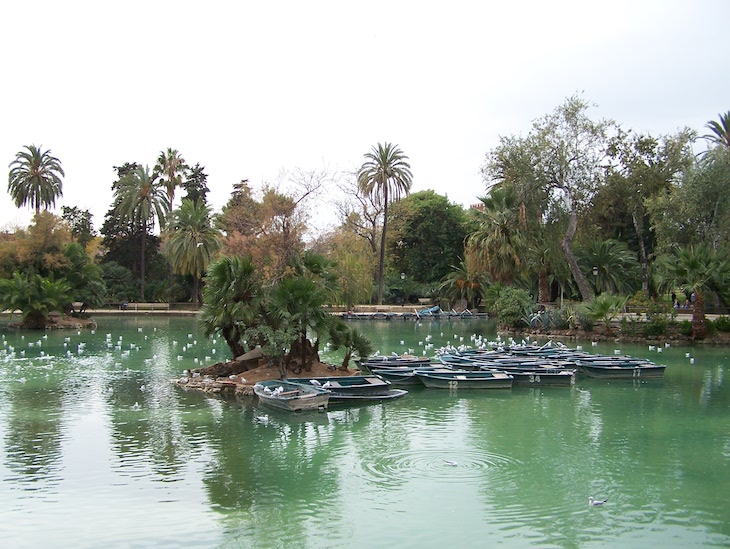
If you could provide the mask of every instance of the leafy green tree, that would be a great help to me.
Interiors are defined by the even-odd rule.
[[[207,175],[204,171],[205,168],[198,163],[191,168],[185,181],[181,182],[181,188],[186,191],[186,196],[182,198],[193,202],[200,201],[205,204],[207,204],[207,195],[210,191],[207,185]]]
[[[727,246],[727,236],[730,232],[730,195],[727,191],[730,181],[730,165],[723,151],[717,149],[699,157],[672,185],[667,192],[660,193],[648,200],[647,205],[653,221],[653,229],[656,235],[659,252],[666,253],[676,246],[683,247],[709,245],[718,250]]]
[[[100,265],[103,282],[106,288],[106,296],[108,301],[119,303],[134,301],[138,301],[140,299],[138,286],[134,275],[131,270],[121,265],[115,261],[107,261]]]
[[[140,266],[141,297],[145,300],[145,251],[148,229],[153,228],[156,219],[160,226],[164,226],[167,215],[169,211],[164,189],[156,177],[150,173],[149,168],[135,167],[120,179],[115,189],[115,200],[116,210],[121,218],[141,227]]]
[[[373,147],[371,152],[364,154],[366,160],[358,171],[357,175],[358,183],[363,193],[374,197],[383,207],[383,219],[380,246],[380,254],[378,272],[378,304],[382,304],[385,260],[385,250],[388,216],[388,207],[391,202],[397,202],[404,195],[409,193],[412,181],[412,176],[408,159],[398,146],[386,142]]]
[[[467,214],[460,205],[450,203],[446,197],[428,190],[411,194],[391,206],[389,223],[390,228],[387,246],[393,270],[398,273],[404,272],[418,284],[435,284],[449,272],[450,266],[463,256],[464,240],[467,235]]]
[[[528,317],[535,311],[535,302],[527,291],[510,286],[506,286],[501,289],[494,303],[494,308],[498,318],[500,325],[507,327],[517,327],[524,317]]]
[[[694,136],[692,132],[685,130],[675,135],[658,138],[621,131],[611,141],[607,152],[612,161],[608,172],[606,185],[601,188],[594,199],[594,207],[590,222],[608,225],[613,229],[612,234],[607,234],[608,238],[616,238],[635,244],[641,268],[642,290],[649,293],[649,263],[654,250],[655,235],[650,229],[650,217],[645,204],[659,195],[666,193],[681,174],[691,166],[693,155],[689,145]],[[626,234],[628,227],[633,227],[634,235]]]
[[[608,131],[612,124],[607,121],[594,122],[586,115],[590,104],[576,96],[569,98],[552,113],[534,122],[530,134],[525,138],[503,138],[500,145],[491,154],[483,172],[498,182],[509,181],[512,176],[511,168],[518,167],[517,174],[526,189],[533,189],[534,195],[545,204],[544,214],[549,218],[557,218],[564,214],[567,218],[561,244],[563,255],[583,299],[587,300],[593,297],[591,289],[580,269],[573,251],[573,243],[578,227],[579,214],[589,203],[604,178],[605,169]]]
[[[675,250],[674,254],[659,257],[658,274],[664,288],[674,288],[679,287],[687,295],[694,294],[695,298],[692,310],[692,339],[702,340],[706,336],[707,330],[705,311],[705,298],[707,292],[716,291],[726,291],[730,282],[730,261],[726,253],[717,251],[708,245],[684,247]]]
[[[21,271],[46,277],[50,276],[59,269],[67,265],[67,259],[63,253],[64,248],[71,240],[70,232],[60,218],[49,212],[44,211],[36,214],[33,219],[33,223],[25,230],[16,232],[16,255],[19,267]]]
[[[51,312],[62,312],[71,301],[71,288],[65,280],[56,280],[45,278],[38,274],[22,274],[16,271],[11,279],[0,279],[0,310],[21,311],[23,316],[23,327],[31,329],[44,329],[48,322],[48,317]]]
[[[242,335],[245,331],[261,323],[261,308],[264,297],[262,286],[254,265],[250,258],[222,256],[211,264],[205,279],[203,291],[203,305],[200,315],[200,325],[206,338],[219,333],[225,340],[234,358],[242,355],[248,350],[244,344]]]
[[[44,151],[41,147],[31,146],[25,146],[25,150],[18,152],[15,159],[10,165],[8,190],[17,207],[28,205],[35,210],[36,214],[42,209],[46,210],[51,206],[55,206],[56,199],[62,196],[62,177],[66,175],[63,170],[59,159],[51,155],[50,149]]]
[[[73,301],[78,301],[82,303],[80,312],[84,312],[89,307],[97,308],[103,305],[106,299],[106,288],[103,280],[101,268],[92,261],[81,244],[75,242],[67,245],[63,253],[68,260],[68,266],[60,270],[59,274],[68,282]]]
[[[193,277],[192,301],[197,304],[199,300],[199,282],[220,246],[219,240],[220,232],[212,226],[211,217],[211,209],[202,202],[194,202],[184,199],[180,207],[171,214],[170,220],[167,225],[165,249],[174,273],[182,275],[189,275]]]
[[[583,305],[584,312],[592,321],[602,321],[605,326],[607,335],[612,335],[611,325],[612,321],[619,317],[624,310],[629,296],[620,296],[607,293],[602,293]]]
[[[92,214],[87,210],[82,210],[75,206],[74,207],[62,206],[62,218],[68,225],[71,230],[71,235],[79,244],[85,248],[93,240],[96,235],[92,222]]]

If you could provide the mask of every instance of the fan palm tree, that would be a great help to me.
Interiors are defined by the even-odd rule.
[[[629,249],[627,243],[612,239],[594,241],[589,246],[578,251],[578,263],[588,279],[593,276],[596,294],[607,292],[625,294],[630,294],[641,287],[641,268],[636,254]]]
[[[465,300],[467,304],[467,308],[478,307],[482,297],[482,295],[488,284],[488,276],[482,272],[480,273],[470,271],[466,262],[462,261],[457,265],[451,265],[452,270],[447,276],[443,277],[439,286],[439,290],[447,298],[454,301]]]
[[[407,157],[398,146],[386,142],[384,145],[379,143],[368,153],[364,155],[366,160],[357,173],[358,186],[363,193],[370,196],[383,207],[383,222],[381,236],[378,275],[378,304],[382,304],[383,292],[386,235],[388,215],[388,205],[399,200],[410,192],[412,177]]]
[[[55,280],[43,277],[38,274],[32,275],[16,273],[9,279],[0,279],[0,309],[12,311],[19,310],[23,313],[23,326],[32,329],[45,329],[48,319],[49,313],[55,311],[61,312],[72,301],[70,285],[63,279]]]
[[[715,145],[721,146],[729,152],[730,152],[730,110],[726,114],[718,114],[719,122],[714,120],[707,123],[706,127],[713,133],[702,136]]]
[[[523,211],[512,186],[494,187],[488,196],[480,198],[484,209],[475,211],[480,228],[467,237],[466,246],[467,253],[480,264],[489,274],[492,280],[508,285],[514,281],[522,267],[527,249],[523,230],[525,225]]]
[[[608,293],[602,293],[590,301],[584,304],[584,310],[588,317],[596,321],[602,321],[605,325],[607,337],[612,335],[611,326],[612,321],[617,318],[624,310],[629,296],[621,296]]]
[[[154,169],[154,173],[161,178],[160,182],[166,189],[168,201],[168,210],[172,211],[176,187],[182,187],[182,179],[188,169],[185,160],[177,150],[169,148],[165,151],[160,152]]]
[[[285,278],[271,290],[267,309],[270,315],[278,321],[294,328],[297,337],[292,343],[291,355],[299,355],[301,367],[309,371],[317,353],[317,344],[313,348],[307,337],[308,331],[312,331],[318,340],[320,335],[327,329],[327,323],[330,317],[324,306],[327,301],[327,292],[322,284],[307,276],[300,275]]]
[[[214,255],[220,248],[219,231],[212,226],[210,207],[199,201],[182,200],[181,207],[171,213],[170,220],[167,224],[167,240],[165,246],[165,250],[173,270],[176,274],[193,276],[192,302],[199,304],[199,280],[204,274]]]
[[[141,296],[145,300],[145,246],[148,229],[154,227],[155,220],[163,227],[169,211],[164,189],[155,175],[151,174],[148,167],[137,166],[123,177],[119,181],[115,188],[115,202],[118,215],[123,219],[131,222],[141,227],[141,253],[140,262]]]
[[[262,288],[253,263],[249,258],[222,256],[211,264],[205,279],[203,291],[203,305],[200,316],[200,324],[206,338],[220,332],[228,345],[234,358],[244,354],[247,350],[244,345],[242,336],[246,329],[252,327],[261,314]]]
[[[695,297],[692,314],[692,339],[703,339],[707,331],[705,312],[705,296],[706,292],[725,287],[730,277],[730,262],[725,254],[718,252],[709,246],[697,246],[678,249],[674,254],[660,257],[658,269],[661,285],[666,288],[672,288],[679,287],[687,295],[694,293]]]
[[[43,151],[41,147],[32,145],[24,147],[26,150],[18,152],[15,159],[10,165],[8,191],[18,208],[27,204],[35,209],[36,215],[42,209],[46,210],[51,206],[55,206],[56,199],[62,196],[62,178],[65,174],[61,166],[59,159],[51,155],[50,149]]]

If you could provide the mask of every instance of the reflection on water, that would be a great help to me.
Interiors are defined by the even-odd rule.
[[[5,526],[0,532],[2,547],[148,545],[258,547],[482,546],[488,541],[512,545],[565,546],[618,543],[639,546],[653,544],[730,545],[728,486],[730,482],[730,392],[725,383],[729,363],[727,350],[709,348],[688,349],[663,348],[661,355],[645,346],[622,347],[622,352],[668,364],[664,382],[580,380],[575,387],[458,393],[416,387],[404,398],[379,404],[295,415],[260,407],[254,399],[226,400],[183,391],[169,382],[184,369],[227,357],[225,344],[200,337],[192,318],[102,318],[96,333],[3,334],[0,363],[0,504]],[[493,324],[474,321],[361,322],[357,325],[385,353],[408,351],[421,355],[428,345],[468,344],[473,333],[494,337]],[[604,507],[588,508],[587,496],[610,499]],[[590,349],[610,355],[614,348],[603,343]]]

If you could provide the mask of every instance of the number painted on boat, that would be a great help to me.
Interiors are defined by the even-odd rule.
[[[529,378],[530,383],[540,383],[540,375],[530,375]]]
[[[449,389],[457,389],[458,387],[458,381],[456,380],[449,380],[448,385],[449,385]]]
[[[639,368],[635,368],[633,372],[633,377],[640,377],[641,371],[641,369]]]

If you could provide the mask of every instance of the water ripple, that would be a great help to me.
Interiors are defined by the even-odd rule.
[[[486,473],[490,473],[497,469],[505,482],[512,476],[520,462],[507,456],[474,450],[463,450],[458,452],[458,456],[448,454],[442,449],[421,449],[416,452],[394,452],[377,456],[363,465],[363,471],[371,481],[389,483],[395,478],[402,480],[410,478],[427,479],[435,480],[446,479],[451,483],[456,482],[470,482],[476,479],[483,479]]]

